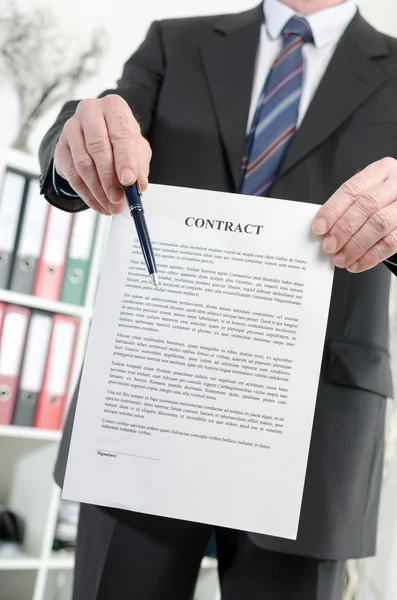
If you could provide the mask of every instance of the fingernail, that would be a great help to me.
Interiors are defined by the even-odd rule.
[[[328,253],[335,253],[337,248],[338,242],[337,238],[334,236],[329,236],[324,239],[323,244],[323,250]]]
[[[130,185],[133,183],[134,177],[134,173],[131,168],[126,168],[128,169],[125,169],[121,172],[120,181],[123,185]]]
[[[314,222],[312,227],[314,232],[315,233],[319,235],[326,233],[327,229],[327,223],[325,219],[323,218],[319,218],[314,221]]]
[[[347,270],[349,271],[356,272],[358,269],[358,262],[353,263],[350,267],[349,266]]]
[[[111,188],[109,192],[109,198],[111,203],[114,204],[119,204],[124,198],[124,191],[122,187],[120,186],[114,186],[116,187]]]
[[[334,257],[334,261],[333,261],[336,266],[341,267],[345,265],[347,261],[347,258],[344,252],[340,252]]]

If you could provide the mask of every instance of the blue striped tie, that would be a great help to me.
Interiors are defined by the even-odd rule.
[[[289,20],[282,32],[283,42],[282,51],[274,63],[264,86],[253,121],[252,125],[247,137],[242,168],[241,193],[250,195],[263,196],[267,195],[276,178],[279,169],[295,133],[297,126],[299,106],[302,91],[303,69],[302,50],[304,43],[314,42],[310,26],[304,18],[294,16]]]

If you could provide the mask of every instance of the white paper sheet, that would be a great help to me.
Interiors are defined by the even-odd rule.
[[[144,196],[144,204],[159,271],[160,288],[152,288],[137,240],[134,224],[128,213],[113,218],[94,314],[79,397],[64,490],[63,498],[289,538],[296,539],[334,269],[329,258],[322,253],[319,240],[311,232],[311,223],[318,205],[152,185]]]

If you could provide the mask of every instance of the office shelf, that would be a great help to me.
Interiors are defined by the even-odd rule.
[[[48,568],[54,570],[70,570],[74,569],[75,558],[73,553],[69,554],[65,554],[61,552],[62,553],[53,553],[47,563]]]
[[[22,519],[25,527],[23,551],[20,555],[0,558],[0,600],[51,600],[56,597],[62,600],[70,600],[75,556],[64,552],[54,553],[52,548],[57,524],[61,494],[53,479],[53,472],[61,436],[61,431],[0,425],[0,501]],[[102,258],[111,219],[100,216],[95,240],[84,307],[0,289],[0,302],[79,318],[79,330],[71,377],[68,401],[69,403],[81,370],[90,326]],[[38,158],[13,150],[0,150],[0,181],[5,168],[10,167],[39,176]],[[58,590],[61,581],[66,581],[63,591]]]
[[[59,313],[79,318],[92,315],[92,309],[85,307],[78,306],[56,301],[52,301],[36,296],[22,294],[7,290],[0,289],[0,302],[25,306],[27,307],[41,310],[55,313]]]
[[[15,557],[9,558],[0,558],[0,571],[18,571],[37,570],[41,567],[41,562],[39,558],[33,558],[26,554],[22,554]]]
[[[61,437],[61,431],[51,430],[38,429],[31,427],[24,427],[8,426],[0,425],[0,438],[2,437],[26,439],[42,441],[56,442],[60,441]]]

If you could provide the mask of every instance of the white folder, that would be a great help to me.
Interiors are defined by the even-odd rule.
[[[16,255],[11,278],[10,289],[19,293],[30,294],[32,293],[37,264],[41,251],[49,205],[40,194],[39,183],[36,178],[30,180],[24,213],[22,226],[16,250]]]

